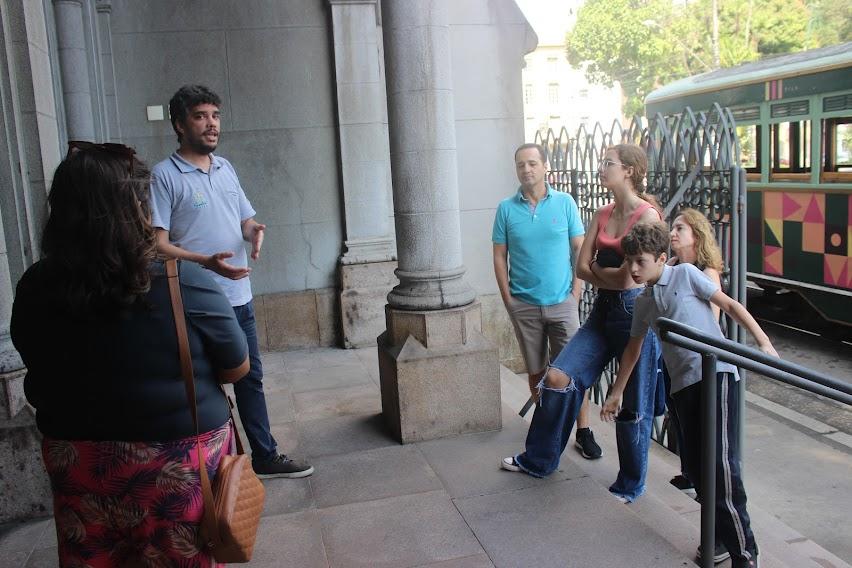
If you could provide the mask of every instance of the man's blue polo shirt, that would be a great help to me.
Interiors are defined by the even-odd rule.
[[[508,249],[510,293],[524,302],[541,306],[558,304],[565,300],[571,290],[573,280],[570,239],[585,233],[575,200],[569,194],[555,191],[548,185],[546,195],[533,210],[520,189],[513,196],[501,201],[497,209],[493,227],[492,238],[493,244],[506,244]]]

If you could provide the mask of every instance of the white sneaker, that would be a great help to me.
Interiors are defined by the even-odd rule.
[[[514,457],[506,457],[501,460],[501,468],[509,471],[516,472],[522,471],[520,467],[516,462]]]

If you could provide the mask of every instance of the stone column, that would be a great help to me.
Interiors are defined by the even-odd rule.
[[[383,412],[391,431],[404,443],[468,432],[496,429],[501,427],[499,365],[496,349],[481,335],[481,311],[472,288],[465,282],[461,251],[455,127],[448,14],[446,0],[423,0],[415,2],[383,2],[385,52],[393,191],[399,267],[396,273],[401,282],[389,294],[386,309],[386,331],[378,339]]]
[[[101,70],[105,120],[104,127],[104,139],[114,141],[121,141],[120,124],[118,117],[117,88],[116,90],[114,63],[111,38],[111,12],[112,8],[110,0],[97,0],[96,8],[97,14],[97,28],[100,50],[99,57]]]
[[[90,82],[90,76],[86,49],[83,4],[82,0],[54,0],[54,11],[61,80],[63,93],[68,135],[68,140],[95,140],[95,129]]]
[[[396,254],[390,223],[390,165],[388,145],[387,116],[380,29],[381,23],[378,0],[330,0],[335,70],[340,158],[345,218],[345,252],[340,259],[341,303],[341,327],[346,348],[374,345],[376,337],[384,330],[384,308],[387,294],[398,281],[394,274]]]

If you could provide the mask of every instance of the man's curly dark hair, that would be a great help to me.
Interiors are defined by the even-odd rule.
[[[658,221],[659,222],[641,223],[636,224],[622,239],[622,249],[626,255],[635,256],[644,253],[650,253],[656,258],[668,251],[670,243],[669,229],[667,225]]]

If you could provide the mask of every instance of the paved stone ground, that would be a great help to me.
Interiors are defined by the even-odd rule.
[[[313,476],[302,480],[266,480],[267,502],[251,567],[402,567],[481,568],[493,566],[582,567],[600,566],[679,567],[692,563],[569,459],[558,472],[545,481],[498,469],[500,457],[520,450],[526,433],[526,423],[506,406],[503,430],[402,446],[389,437],[382,423],[375,350],[271,353],[264,355],[267,393],[274,432],[283,451],[308,459],[317,469]],[[54,522],[45,520],[7,527],[0,538],[0,567],[56,567]],[[617,534],[618,546],[610,539]]]
[[[526,397],[525,381],[504,369],[501,379],[504,406],[502,430],[401,446],[388,436],[382,422],[375,349],[273,353],[264,355],[267,395],[274,432],[283,451],[308,460],[317,468],[313,476],[302,480],[266,480],[267,502],[251,567],[427,567],[458,568],[511,567],[689,567],[697,541],[698,506],[666,483],[675,468],[675,458],[660,448],[653,448],[648,493],[634,505],[622,505],[604,489],[615,477],[617,460],[611,427],[595,425],[606,454],[603,460],[585,462],[570,448],[565,453],[560,470],[545,481],[498,469],[499,459],[521,449],[528,424],[514,413]],[[42,520],[0,527],[0,567],[56,567],[54,522]],[[807,559],[787,550],[791,541],[800,548],[813,544],[760,510],[755,513],[767,568],[790,566],[843,566],[842,562],[825,564],[816,548],[808,548]],[[793,563],[776,560],[791,557]]]

